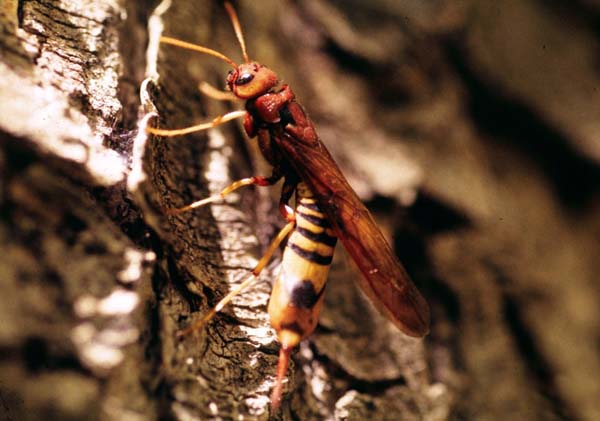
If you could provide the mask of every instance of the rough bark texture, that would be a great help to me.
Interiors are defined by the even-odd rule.
[[[240,107],[201,96],[196,87],[203,80],[221,87],[228,67],[216,59],[157,44],[159,33],[213,47],[238,60],[241,54],[220,1],[174,1],[155,10],[158,2],[115,0],[5,0],[0,3],[0,355],[0,419],[120,419],[125,420],[190,419],[479,419],[600,419],[599,274],[600,104],[598,61],[598,1],[516,0],[498,3],[480,0],[236,1],[251,56],[271,67],[293,88],[315,122],[317,130],[360,195],[365,199],[432,308],[432,333],[423,341],[407,339],[381,317],[355,287],[358,274],[340,246],[333,266],[319,328],[294,356],[281,413],[271,414],[268,400],[279,349],[264,311],[279,258],[275,257],[255,287],[240,296],[199,333],[179,339],[176,333],[198,319],[248,273],[282,223],[275,205],[279,189],[245,189],[218,205],[170,217],[163,211],[213,194],[235,179],[270,171],[234,122],[208,132],[173,139],[147,138],[142,127],[152,119],[163,127],[184,127]]]

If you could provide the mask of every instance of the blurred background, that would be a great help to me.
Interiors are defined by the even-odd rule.
[[[406,338],[381,316],[356,288],[357,271],[339,245],[318,329],[295,355],[281,413],[271,415],[268,400],[279,349],[264,312],[279,256],[265,270],[257,287],[242,295],[202,332],[179,340],[175,332],[190,325],[248,273],[283,222],[277,211],[279,188],[247,190],[231,196],[224,204],[172,217],[163,211],[215,193],[235,179],[270,172],[252,141],[245,138],[239,124],[230,123],[212,131],[173,139],[147,138],[142,129],[149,119],[166,129],[188,126],[243,107],[243,103],[218,102],[201,94],[196,86],[204,80],[222,89],[228,66],[214,58],[156,43],[160,33],[214,48],[241,62],[241,53],[221,1],[137,2],[122,0],[56,2],[3,0],[0,4],[0,277],[0,419],[257,419],[600,420],[600,287],[596,279],[600,268],[600,3],[593,0],[509,0],[500,3],[477,0],[235,1],[251,58],[271,67],[292,89],[313,120],[320,137],[376,219],[432,309],[431,333],[422,341]]]

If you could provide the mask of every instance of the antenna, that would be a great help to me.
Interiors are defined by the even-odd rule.
[[[241,48],[243,56],[246,64],[250,62],[247,52],[244,38],[240,23],[237,14],[235,10],[229,1],[225,1],[224,5],[231,21],[233,28]]]
[[[231,65],[235,70],[238,66],[233,60],[221,53],[215,50],[202,46],[195,44],[190,43],[183,41],[170,37],[165,36],[161,36],[160,41],[162,43],[170,44],[178,47],[191,50],[196,51],[210,55],[218,58],[226,62]]]

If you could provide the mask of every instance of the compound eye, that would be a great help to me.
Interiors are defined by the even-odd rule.
[[[248,83],[254,79],[254,74],[252,73],[247,72],[240,75],[235,81],[235,85],[243,85]]]

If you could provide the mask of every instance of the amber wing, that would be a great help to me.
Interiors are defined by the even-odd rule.
[[[360,286],[382,313],[397,325],[399,329],[408,335],[418,337],[427,335],[429,327],[429,308],[397,258],[370,214],[348,183],[331,156],[314,131],[312,124],[299,105],[294,102],[289,105],[289,112],[293,117],[294,125],[287,125],[282,132],[274,136],[275,141],[299,177],[309,185],[329,219],[339,238],[363,274]]]

